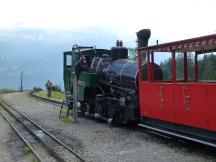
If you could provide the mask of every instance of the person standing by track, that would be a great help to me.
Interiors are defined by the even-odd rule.
[[[49,80],[48,79],[45,85],[47,90],[47,95],[49,99],[51,96],[52,86],[52,82]]]

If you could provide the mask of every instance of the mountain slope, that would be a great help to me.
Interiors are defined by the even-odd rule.
[[[31,29],[26,30],[1,30],[0,33],[0,88],[10,88],[19,89],[20,81],[20,72],[24,70],[24,89],[30,89],[34,86],[38,86],[43,87],[47,79],[53,80],[54,84],[60,85],[63,89],[63,78],[62,69],[63,59],[62,57],[63,51],[71,50],[72,45],[75,44],[88,46],[92,46],[96,45],[97,48],[109,48],[115,44],[117,37],[111,34],[105,30],[100,29],[100,33],[103,33],[99,35],[97,29],[90,29],[84,32],[53,31],[47,31],[43,30]],[[125,42],[129,42],[128,38]]]

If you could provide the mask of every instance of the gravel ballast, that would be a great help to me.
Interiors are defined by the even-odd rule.
[[[136,129],[132,130],[125,127],[116,127],[108,124],[85,118],[79,118],[79,123],[77,124],[72,123],[66,124],[58,118],[60,107],[34,100],[26,96],[26,93],[12,93],[10,94],[6,94],[2,97],[14,107],[28,116],[68,145],[87,161],[105,161],[109,162],[120,161],[133,161],[138,162],[147,161],[152,162],[159,161],[163,162],[172,161],[198,162],[209,161],[216,161],[216,157],[210,151],[206,150],[208,147],[201,148],[203,145],[192,144],[186,144],[163,139],[163,138],[150,134],[145,131],[139,131]]]

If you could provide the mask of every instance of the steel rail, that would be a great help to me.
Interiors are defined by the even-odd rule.
[[[164,130],[159,128],[156,128],[152,126],[145,124],[137,124],[141,127],[145,127],[144,128],[159,132],[169,135],[176,137],[180,137],[179,138],[195,142],[206,145],[212,147],[216,148],[216,144],[200,139],[193,137],[188,136],[181,134],[169,131]]]
[[[0,104],[5,111],[17,121],[20,123],[18,124],[21,124],[27,132],[31,134],[33,137],[37,139],[39,143],[43,145],[43,148],[47,151],[49,152],[47,153],[52,155],[52,157],[53,157],[57,160],[61,162],[65,162],[65,160],[60,157],[55,151],[42,140],[34,133],[33,132],[33,131],[24,124],[23,123],[23,122],[10,111],[4,106],[5,105]],[[43,160],[42,160],[42,161],[46,162]]]
[[[53,135],[46,130],[36,123],[31,119],[22,113],[15,109],[13,107],[3,100],[1,100],[2,102],[14,111],[19,114],[26,119],[36,127],[41,130],[56,142],[61,146],[67,150],[71,153],[80,161],[84,162],[85,160],[77,154],[70,148],[61,141],[58,139]],[[59,158],[58,160],[60,161],[64,161],[63,159]],[[9,111],[8,108],[7,111]],[[41,142],[43,142],[42,139]],[[50,148],[49,148],[47,149],[52,149]],[[33,133],[32,130],[31,132]]]
[[[11,121],[10,123],[10,121],[2,111],[0,111],[0,113],[13,129],[18,135],[22,140],[31,150],[37,159],[38,160],[41,162],[43,161],[37,153],[32,147],[30,144],[21,134],[12,123]],[[1,104],[0,107],[2,107]]]

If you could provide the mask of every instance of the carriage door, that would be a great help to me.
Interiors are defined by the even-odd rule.
[[[153,116],[158,119],[172,122],[174,119],[173,99],[174,95],[173,94],[174,90],[173,92],[172,76],[172,53],[170,52],[154,52],[154,56],[152,56],[154,61],[154,66],[152,67],[154,72],[154,77],[152,77],[151,92],[151,96],[149,96],[155,100],[151,103],[151,105],[152,111],[154,115]]]
[[[190,54],[188,54],[184,60],[185,65],[184,76],[184,80],[177,80],[177,82],[175,86],[175,118],[176,122],[181,124],[188,125],[200,128],[206,128],[206,114],[207,116],[206,107],[206,87],[204,83],[199,82],[198,76],[197,55],[195,58],[195,53],[190,52]],[[177,63],[181,61],[177,59]],[[178,69],[177,67],[176,70]]]

